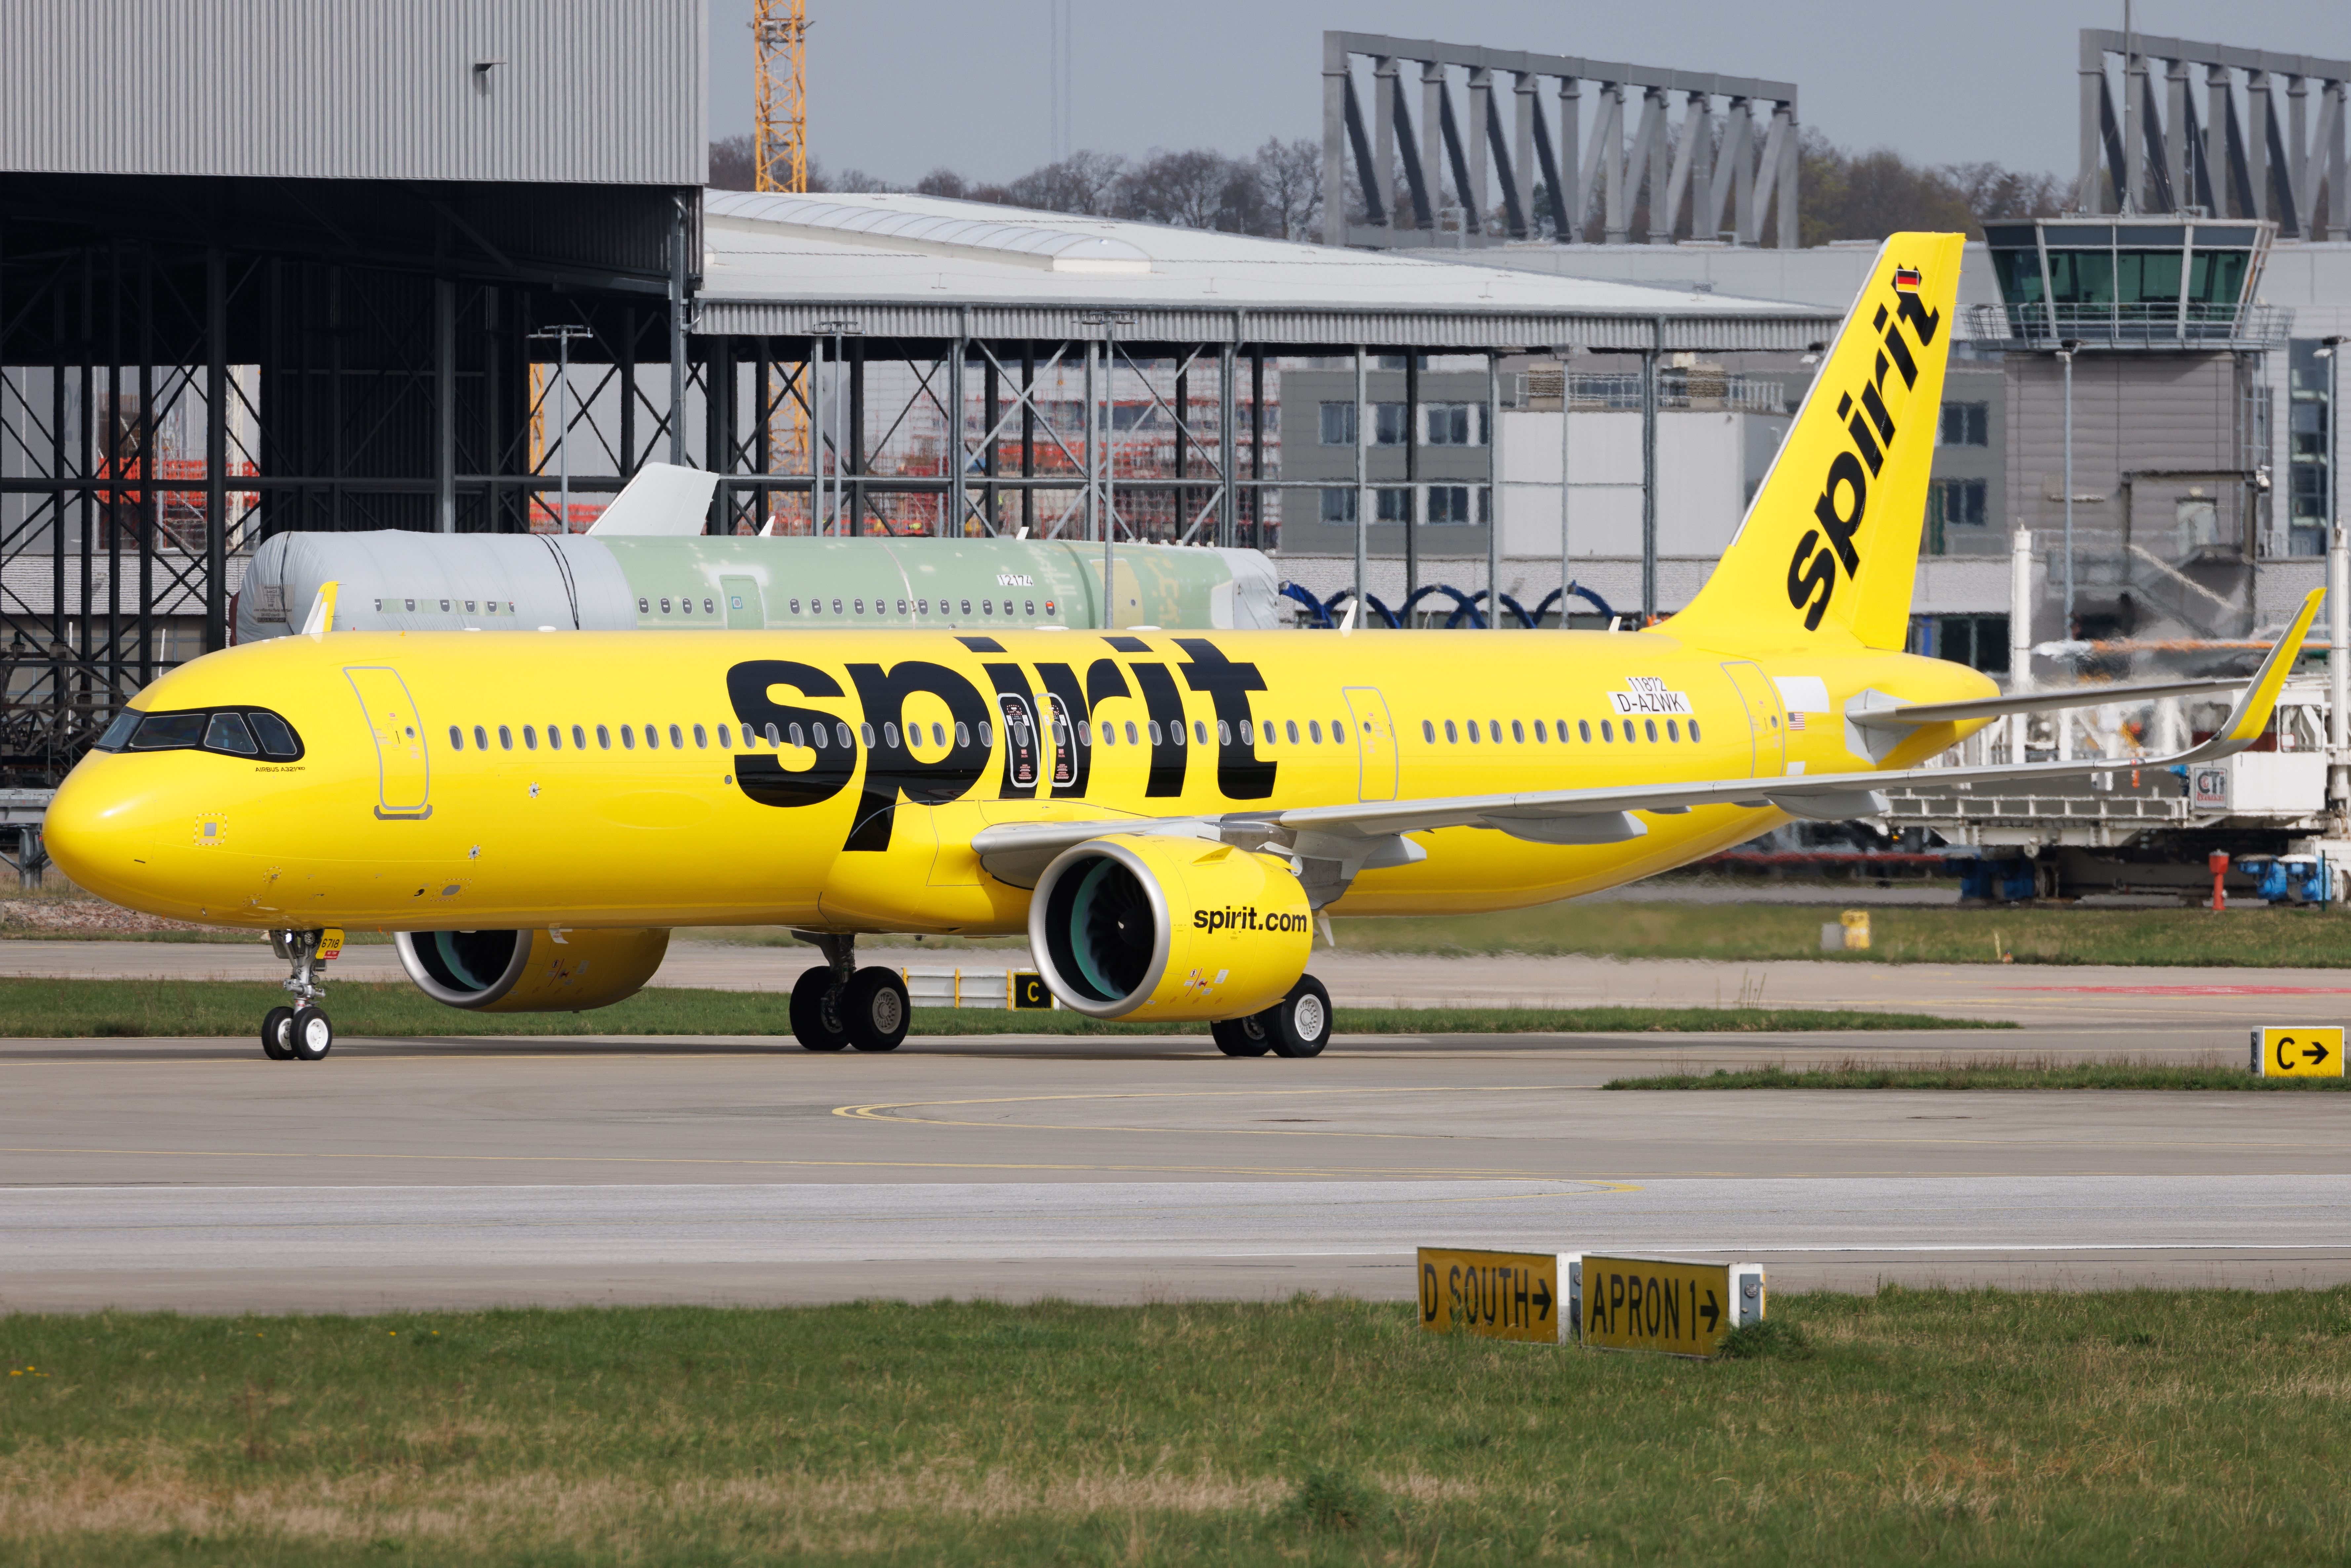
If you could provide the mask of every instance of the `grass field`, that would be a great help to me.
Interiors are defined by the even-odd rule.
[[[0,1318],[0,1556],[25,1568],[111,1565],[881,1563],[2341,1563],[2349,1552],[2351,1291],[2022,1294],[1886,1291],[1875,1296],[1774,1296],[1772,1354],[1706,1364],[1426,1335],[1410,1306],[1306,1300],[1263,1305],[860,1305],[775,1311],[665,1309],[237,1320],[115,1314]]]
[[[1978,1057],[1923,1063],[1874,1061],[1852,1059],[1828,1065],[1793,1069],[1779,1066],[1614,1079],[1601,1087],[1616,1090],[2173,1090],[2266,1092],[2341,1092],[2351,1086],[2345,1079],[2261,1077],[2251,1072],[2245,1061],[2181,1064],[2118,1058],[2097,1061],[2062,1061],[2045,1058]]]
[[[1798,959],[1894,963],[2195,965],[2302,967],[2351,967],[2351,920],[2325,911],[2258,909],[2120,909],[1873,906],[1873,947],[1865,952],[1823,954],[1818,928],[1834,915],[1840,889],[1823,885],[1821,904],[1802,905],[1729,903],[1571,902],[1495,915],[1438,917],[1339,917],[1332,922],[1338,946],[1358,951],[1437,954],[1575,954],[1631,958]],[[29,924],[0,915],[0,939],[240,940],[212,929],[109,930],[84,911],[102,908],[81,895],[36,894],[44,915],[57,915],[61,925]],[[799,946],[788,932],[768,926],[682,929],[678,940]],[[942,954],[966,948],[1019,949],[1023,938],[926,940]],[[389,941],[378,933],[353,931],[348,939],[360,945]]]
[[[1631,958],[1798,959],[1872,962],[2166,965],[2351,967],[2351,917],[2314,911],[2155,909],[1871,907],[1873,947],[1865,952],[1823,954],[1818,942],[1821,925],[1836,917],[1833,905],[1567,902],[1497,915],[1337,919],[1332,924],[1339,946],[1356,950],[1437,954],[1578,954]]]
[[[648,991],[610,1007],[581,1013],[523,1014],[475,1013],[438,1004],[404,982],[330,984],[325,1006],[339,1032],[346,1036],[761,1035],[789,1038],[787,999],[782,994],[679,988]],[[228,981],[36,979],[0,979],[0,1037],[255,1036],[264,1012],[285,998],[269,984]],[[1789,1009],[1597,1007],[1585,1009],[1334,1009],[1334,1023],[1340,1032],[1384,1034],[1664,1031],[1779,1031],[2003,1028],[2009,1024],[1928,1015]],[[1103,1023],[1072,1012],[916,1008],[909,1032],[921,1035],[1049,1034],[1158,1036],[1207,1033],[1207,1025]]]

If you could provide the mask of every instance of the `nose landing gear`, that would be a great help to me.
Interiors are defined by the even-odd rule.
[[[318,972],[318,955],[324,934],[321,930],[275,930],[269,933],[273,955],[291,964],[293,971],[282,988],[297,999],[294,1008],[274,1007],[264,1017],[260,1039],[266,1056],[272,1061],[322,1061],[333,1048],[333,1025],[319,1005],[324,996],[323,982]]]

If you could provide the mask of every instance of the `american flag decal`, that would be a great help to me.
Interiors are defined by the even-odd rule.
[[[1802,712],[1791,711],[1788,716],[1789,719],[1789,728],[1794,732],[1803,732],[1805,728],[1805,716]]]
[[[1894,275],[1894,287],[1899,290],[1915,292],[1922,287],[1922,277],[1919,271],[1914,268],[1897,267]]]

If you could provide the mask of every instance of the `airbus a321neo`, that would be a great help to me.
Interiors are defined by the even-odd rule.
[[[806,934],[825,954],[792,992],[791,1028],[811,1051],[893,1049],[909,1021],[899,974],[854,961],[863,934],[1027,935],[1043,978],[1062,1005],[1099,1018],[1207,1021],[1228,1054],[1313,1056],[1331,1031],[1329,996],[1306,970],[1318,913],[1434,915],[1508,909],[1586,894],[1698,860],[1790,820],[1875,816],[1888,785],[2079,775],[2098,762],[1922,770],[1923,764],[1992,717],[2068,697],[2006,695],[1973,669],[1903,652],[1963,246],[1959,235],[1901,234],[1886,244],[1736,538],[1698,597],[1649,631],[1511,635],[947,629],[516,634],[331,632],[331,606],[312,606],[313,632],[207,654],[153,682],[62,784],[47,821],[51,852],[76,883],[120,904],[167,917],[266,931],[293,972],[261,1032],[272,1057],[318,1060],[332,1044],[316,961],[325,931],[388,930],[418,986],[460,1009],[579,1010],[620,1000],[649,981],[675,927],[764,923]],[[2167,764],[2241,750],[2260,733],[2318,604],[2312,594],[2212,739]]]

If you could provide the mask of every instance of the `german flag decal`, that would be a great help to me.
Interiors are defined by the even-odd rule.
[[[1897,267],[1893,275],[1893,285],[1898,290],[1916,292],[1923,285],[1920,272],[1914,268]]]

